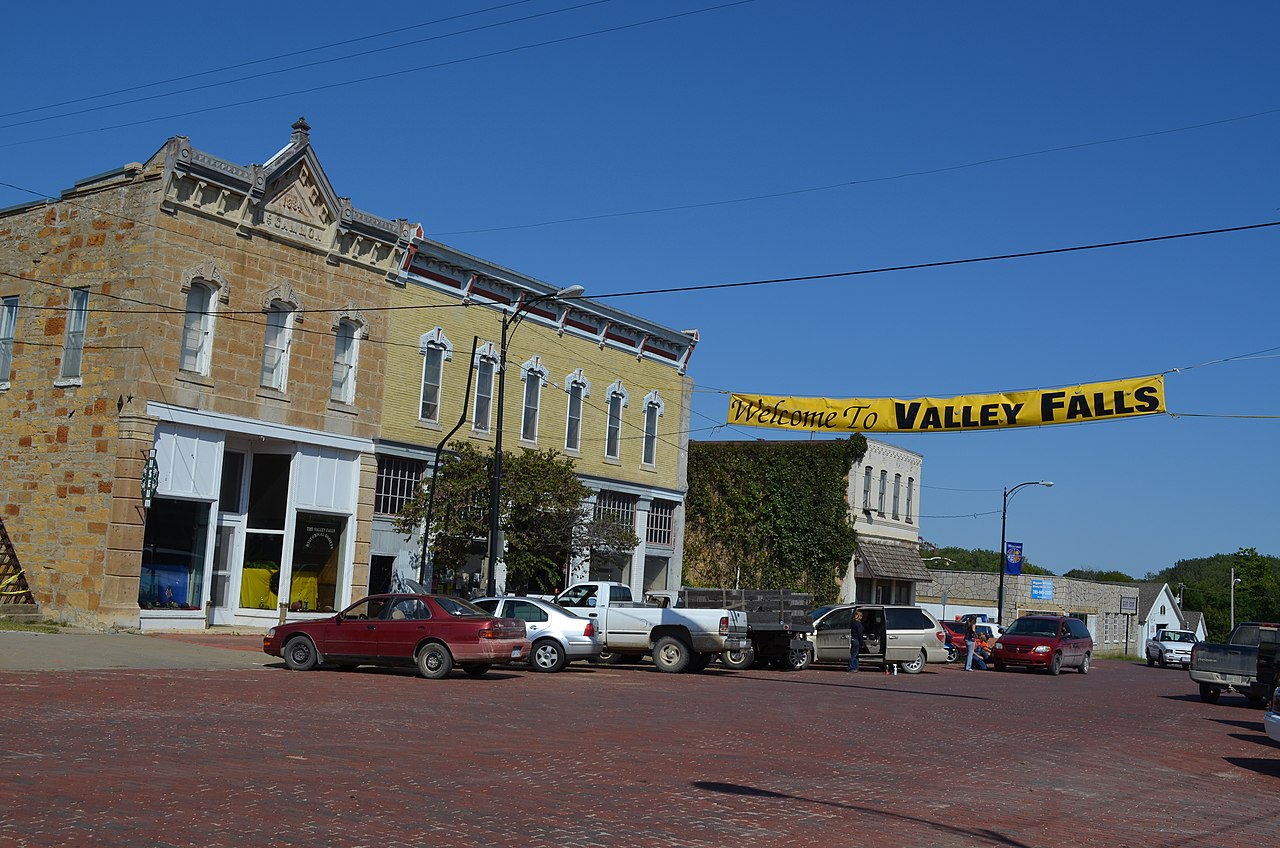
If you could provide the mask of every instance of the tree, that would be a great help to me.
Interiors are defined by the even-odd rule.
[[[956,547],[936,547],[927,544],[921,552],[926,561],[926,567],[937,570],[974,571],[998,573],[1002,558],[996,551],[983,549],[968,549]],[[1028,560],[1024,560],[1022,571],[1031,574],[1052,576],[1053,572],[1033,564]]]
[[[639,542],[631,528],[596,519],[583,506],[592,491],[575,474],[573,461],[552,451],[521,449],[519,453],[503,452],[502,500],[499,524],[505,538],[508,591],[550,588],[561,583],[561,576],[574,552],[596,550],[623,551],[632,549]],[[442,456],[438,471],[430,532],[432,558],[437,567],[457,569],[464,567],[476,541],[489,537],[493,452],[483,453],[468,441],[452,442],[449,452]],[[426,482],[396,518],[396,529],[409,534],[425,522],[430,482]]]
[[[685,579],[689,584],[722,588],[742,587],[788,589],[812,593],[818,603],[831,601],[837,592],[836,578],[843,575],[852,556],[856,538],[847,503],[848,474],[852,464],[866,454],[866,438],[856,434],[848,439],[783,442],[691,442],[688,467],[689,490],[686,500]]]
[[[1136,582],[1136,578],[1126,573],[1116,570],[1107,571],[1075,568],[1064,573],[1062,577],[1101,582]]]
[[[1208,557],[1180,560],[1171,567],[1147,574],[1145,580],[1168,583],[1177,595],[1179,584],[1183,584],[1183,609],[1202,612],[1211,639],[1224,639],[1230,628],[1230,589],[1231,569],[1236,568],[1236,575],[1241,581],[1236,590],[1236,621],[1253,620],[1273,621],[1280,620],[1280,558],[1258,554],[1255,548],[1241,548],[1233,554],[1218,554]]]

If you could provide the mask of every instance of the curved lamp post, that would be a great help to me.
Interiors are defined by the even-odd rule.
[[[1236,576],[1235,567],[1231,568],[1230,587],[1230,627],[1234,631],[1235,621],[1235,607],[1234,598],[1236,586],[1241,584],[1242,580]]]
[[[491,484],[488,559],[487,596],[496,596],[496,567],[500,552],[500,513],[502,474],[502,445],[506,363],[509,334],[513,332],[530,308],[538,304],[581,295],[584,290],[581,285],[572,285],[551,293],[540,295],[521,301],[509,313],[503,309],[501,328],[498,368],[497,422],[494,443],[494,457]]]
[[[1047,488],[1055,484],[1051,481],[1027,481],[1010,488],[1004,488],[1002,507],[1002,520],[1001,541],[999,551],[999,579],[998,594],[997,623],[1003,625],[1003,617],[1005,594],[1005,573],[1007,509],[1009,498],[1020,489],[1027,486],[1043,486]]]

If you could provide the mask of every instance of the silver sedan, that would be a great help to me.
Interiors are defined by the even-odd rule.
[[[495,615],[523,620],[526,626],[526,636],[532,644],[529,660],[531,670],[542,672],[559,672],[571,661],[596,659],[605,646],[592,621],[550,602],[534,598],[515,596],[476,598],[470,602]]]

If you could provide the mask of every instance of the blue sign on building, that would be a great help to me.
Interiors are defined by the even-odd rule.
[[[1032,578],[1031,583],[1031,598],[1037,600],[1053,600],[1054,585],[1052,580]]]

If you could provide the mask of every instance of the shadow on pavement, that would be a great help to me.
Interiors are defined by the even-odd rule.
[[[1224,760],[1232,765],[1259,773],[1267,776],[1280,778],[1280,759],[1268,758],[1253,758],[1225,757]]]
[[[726,679],[764,681],[797,685],[829,687],[851,689],[861,689],[867,691],[884,691],[884,687],[875,687],[847,682],[828,682],[809,679],[801,679],[791,676],[802,674],[802,672],[787,672],[780,676],[762,677],[746,672],[735,672],[725,675]],[[929,691],[913,691],[909,689],[895,689],[891,691],[901,694],[931,697],[988,701],[993,699],[985,696]],[[915,680],[919,676],[908,676]]]
[[[798,801],[853,811],[898,821],[912,823],[943,832],[970,837],[986,844],[1010,846],[1017,848],[1031,848],[1028,844],[1013,839],[991,830],[980,830],[949,825],[924,819],[857,805],[812,799],[739,784],[710,781],[695,781],[690,785],[705,791],[734,795]]]

